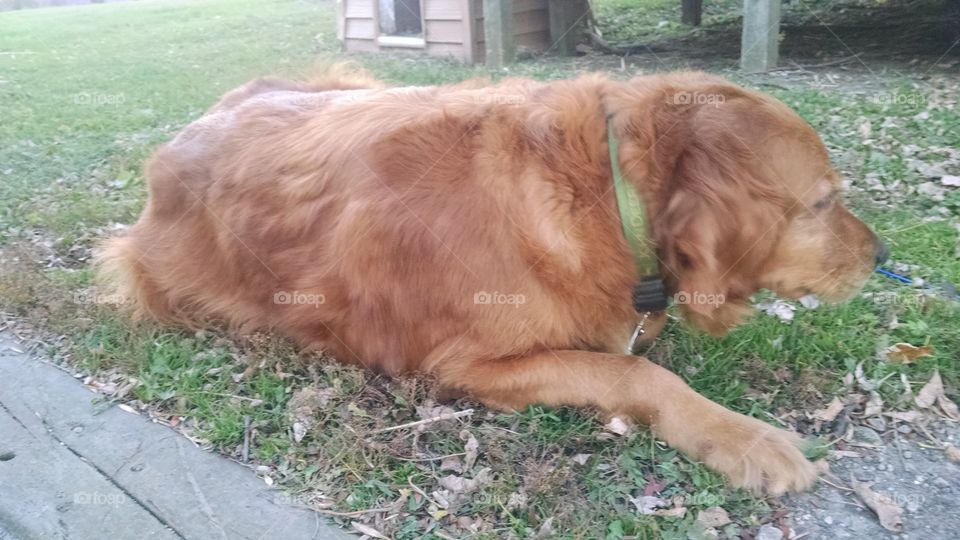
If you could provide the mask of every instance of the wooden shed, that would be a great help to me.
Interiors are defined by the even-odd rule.
[[[587,10],[587,0],[337,0],[338,35],[349,52],[374,52],[399,49],[418,50],[430,55],[454,57],[466,62],[496,64],[510,59],[515,51],[543,52],[553,48],[565,53],[574,34],[568,31],[573,23],[584,21],[584,17],[573,18],[572,6]],[[488,58],[491,52],[497,59]]]

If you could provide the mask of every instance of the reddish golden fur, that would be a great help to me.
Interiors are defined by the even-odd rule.
[[[648,423],[671,444],[727,474],[735,484],[777,492],[809,486],[816,475],[791,434],[727,410],[694,393],[679,378],[644,359],[619,354],[636,321],[629,295],[636,278],[613,196],[605,135],[608,115],[621,142],[620,166],[646,202],[668,290],[724,296],[721,306],[695,304],[680,306],[691,324],[720,334],[748,313],[747,296],[763,287],[794,297],[813,292],[839,301],[856,291],[872,270],[875,246],[873,233],[829,197],[838,183],[821,142],[811,128],[781,103],[702,73],[679,73],[615,82],[598,75],[547,83],[516,79],[497,84],[388,89],[360,76],[338,76],[303,84],[261,79],[235,90],[156,153],[148,165],[149,199],[142,217],[125,236],[110,240],[100,258],[105,270],[142,316],[195,326],[217,320],[239,329],[272,328],[308,346],[325,348],[340,358],[392,373],[423,370],[497,408],[519,408],[534,403],[594,406],[607,413],[629,415]],[[522,304],[476,304],[480,292],[523,295]],[[295,293],[310,303],[283,303],[282,293]]]

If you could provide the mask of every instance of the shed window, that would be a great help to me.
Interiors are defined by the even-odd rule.
[[[412,38],[423,38],[423,33],[421,11],[421,0],[379,0],[379,28],[381,36],[394,36]]]

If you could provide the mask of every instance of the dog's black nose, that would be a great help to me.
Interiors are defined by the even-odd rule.
[[[890,253],[889,249],[885,243],[879,240],[876,242],[875,255],[875,261],[878,267],[884,263],[889,259]]]

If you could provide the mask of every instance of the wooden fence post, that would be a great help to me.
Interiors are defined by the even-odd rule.
[[[741,69],[749,73],[764,72],[776,66],[778,58],[780,11],[780,0],[744,0],[744,11],[741,47]]]
[[[694,26],[700,26],[702,18],[702,0],[682,0],[682,8],[681,23]]]
[[[585,0],[549,0],[548,4],[551,50],[561,55],[569,56],[576,54],[576,47],[583,36],[585,30],[588,26],[588,16],[590,8],[589,2]]]
[[[484,31],[486,54],[486,65],[492,69],[500,69],[514,60],[515,54],[513,35],[513,0],[483,0]]]

